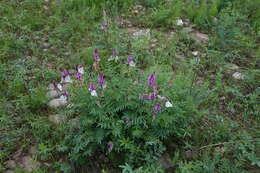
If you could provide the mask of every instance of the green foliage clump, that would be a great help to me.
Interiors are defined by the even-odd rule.
[[[78,116],[80,124],[77,128],[70,131],[66,136],[66,146],[69,148],[70,158],[77,163],[83,164],[86,156],[96,155],[94,153],[107,153],[112,160],[119,161],[115,155],[120,153],[121,165],[125,162],[138,164],[156,161],[165,149],[164,140],[171,137],[176,141],[180,142],[185,136],[189,134],[189,126],[196,114],[196,104],[193,103],[189,94],[190,90],[191,80],[181,74],[174,82],[175,87],[171,85],[173,81],[161,80],[168,77],[163,74],[158,74],[159,95],[165,96],[174,106],[166,108],[164,105],[166,100],[154,99],[143,99],[142,96],[148,94],[151,89],[147,86],[146,75],[128,67],[122,67],[120,69],[126,68],[127,71],[119,73],[113,72],[112,69],[106,70],[107,88],[103,89],[99,87],[96,90],[98,97],[92,97],[86,86],[91,82],[95,81],[95,74],[91,74],[86,83],[78,88],[73,90],[72,98],[73,102],[73,109]],[[159,102],[162,108],[156,112],[155,107]],[[113,148],[111,154],[108,145],[109,143],[113,143]],[[169,82],[168,86],[164,84]]]

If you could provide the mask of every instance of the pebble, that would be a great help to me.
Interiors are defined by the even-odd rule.
[[[146,36],[146,37],[150,36],[150,29],[142,29],[144,30],[140,30],[133,33],[133,35],[136,39],[137,38],[141,36]]]
[[[48,48],[52,45],[50,43],[46,42],[44,42],[43,45],[44,48]]]
[[[14,169],[16,168],[16,164],[14,160],[8,160],[5,164],[9,167],[7,168]]]
[[[76,74],[77,71],[74,69],[70,69],[68,70],[69,74],[73,75]]]
[[[58,91],[54,90],[51,90],[47,92],[47,97],[48,99],[52,99],[60,96],[60,93]]]
[[[49,115],[48,120],[49,118],[49,121],[55,124],[60,124],[64,122],[65,122],[66,117],[65,116],[65,115],[56,114],[54,115]]]
[[[23,158],[22,156],[21,162],[21,166],[25,168],[27,171],[31,172],[38,167],[39,167],[40,163],[39,165],[39,162],[34,161],[30,156],[24,156]]]
[[[193,50],[192,55],[197,56],[199,52],[198,51],[194,51]]]
[[[235,79],[240,80],[244,79],[245,77],[242,73],[238,72],[234,72],[236,73],[233,73],[232,77]]]
[[[59,98],[55,99],[52,100],[48,103],[49,107],[56,108],[65,106],[67,103],[67,101],[66,100],[62,100]]]

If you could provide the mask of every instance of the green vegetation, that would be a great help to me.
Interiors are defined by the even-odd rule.
[[[260,14],[260,1],[256,0],[87,0],[1,0],[0,6],[0,172],[13,171],[17,173],[30,172],[40,173],[49,172],[89,172],[112,173],[116,172],[131,173],[160,173],[167,172],[190,173],[240,173],[259,172],[260,166],[260,139],[259,134],[260,112],[259,106],[260,82],[259,54]],[[50,107],[49,85],[53,82],[59,82],[63,71],[76,68],[79,64],[83,65],[85,72],[78,81],[72,74],[73,84],[66,86],[69,101],[63,106],[56,108]],[[155,84],[148,85],[148,78],[155,72]],[[106,88],[100,84],[100,75],[105,75]],[[111,55],[120,59],[108,61]],[[134,64],[129,64],[129,56],[132,56]],[[100,62],[92,56],[94,51],[94,56],[99,56]],[[97,92],[97,97],[92,93],[93,89]],[[89,90],[90,83],[95,85]]]

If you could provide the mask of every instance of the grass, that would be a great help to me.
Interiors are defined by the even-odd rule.
[[[162,0],[158,1],[146,0],[137,1],[131,0],[101,1],[87,0],[23,0],[1,0],[0,5],[0,112],[0,173],[9,169],[7,160],[14,160],[18,163],[21,156],[28,155],[31,146],[36,146],[39,152],[32,154],[33,159],[41,164],[34,172],[102,172],[106,173],[115,172],[133,173],[158,172],[178,172],[182,173],[197,172],[226,172],[230,173],[243,172],[258,172],[260,167],[259,152],[259,69],[259,0],[242,1],[210,0],[206,1],[180,0],[170,1]],[[69,120],[79,116],[78,112],[73,109],[49,109],[46,96],[47,87],[51,82],[60,80],[60,73],[65,69],[71,69],[79,64],[83,64],[87,73],[92,74],[93,52],[94,48],[99,48],[102,68],[107,67],[106,72],[116,71],[120,74],[128,74],[123,59],[118,66],[112,63],[108,66],[104,59],[110,56],[112,48],[116,48],[122,58],[132,55],[138,63],[137,68],[143,70],[145,75],[155,71],[159,74],[158,83],[164,87],[166,81],[173,81],[172,89],[178,93],[167,92],[175,99],[180,112],[186,110],[185,115],[189,116],[194,120],[181,131],[163,140],[165,149],[174,165],[167,169],[156,161],[146,162],[140,165],[129,162],[121,163],[125,158],[132,157],[125,152],[118,156],[114,153],[106,156],[105,151],[99,151],[86,158],[87,164],[72,159],[69,151],[74,149],[67,146],[65,138],[69,136],[68,127],[72,129],[71,124],[67,123],[56,125],[48,120],[48,115],[61,114]],[[209,41],[201,41],[193,36],[194,32],[206,33],[209,37]],[[146,29],[150,29],[149,34],[134,38],[133,33]],[[245,77],[241,80],[235,79],[232,74],[239,71]],[[188,23],[183,26],[176,26],[176,19],[181,19]],[[22,167],[16,166],[15,172],[25,172]],[[193,33],[186,32],[191,26],[195,29]],[[197,59],[192,55],[193,51],[198,51]],[[101,26],[104,22],[109,25],[103,30]],[[18,150],[23,153],[19,156],[15,156]],[[235,65],[239,67],[232,69]]]

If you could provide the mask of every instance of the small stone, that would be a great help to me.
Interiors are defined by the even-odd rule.
[[[31,148],[30,146],[29,153],[29,154],[33,155],[38,152],[38,150],[36,146],[32,146]]]
[[[195,51],[191,52],[193,56],[197,56],[199,52],[198,51]]]
[[[67,101],[66,100],[62,100],[59,98],[55,99],[54,99],[49,102],[48,105],[53,108],[56,108],[65,106],[67,103]]]
[[[186,152],[185,150],[185,156],[187,160],[190,160],[195,159],[197,154],[191,150],[187,150]]]
[[[55,88],[53,84],[54,83],[50,83],[47,89],[50,90],[54,90]]]
[[[136,38],[143,36],[149,37],[150,35],[150,29],[142,29],[144,30],[140,30],[133,33],[133,36]]]
[[[44,52],[47,52],[49,50],[47,49],[43,49]]]
[[[54,90],[51,90],[47,92],[47,97],[48,99],[52,99],[60,96],[60,93],[58,91]]]
[[[25,168],[27,171],[31,172],[38,167],[39,167],[40,163],[39,165],[39,162],[34,161],[30,156],[25,156],[21,158],[21,164],[20,166]]]
[[[155,48],[156,46],[155,42],[154,44],[153,42],[150,46],[150,48]]]
[[[174,165],[171,160],[169,154],[164,154],[158,161],[158,162],[164,169],[168,169],[174,167]]]
[[[50,9],[48,7],[48,6],[45,5],[42,7],[46,10]]]
[[[44,48],[48,48],[52,45],[50,43],[46,42],[44,42],[43,45]]]
[[[197,31],[197,32],[192,35],[197,39],[198,42],[203,41],[208,41],[209,39],[208,35],[206,34],[201,33]]]
[[[180,60],[185,60],[185,56],[181,55],[175,55],[176,58]]]
[[[241,80],[245,78],[245,77],[242,73],[238,72],[235,72],[232,76],[234,79]]]
[[[64,115],[57,114],[53,115],[49,115],[48,120],[49,118],[49,121],[55,124],[60,124],[64,122],[65,122],[66,118],[66,116]]]
[[[7,166],[9,167],[7,168],[14,169],[16,168],[16,164],[14,160],[8,160],[6,163]]]
[[[69,74],[73,75],[76,74],[77,71],[74,69],[70,69],[68,70]]]

